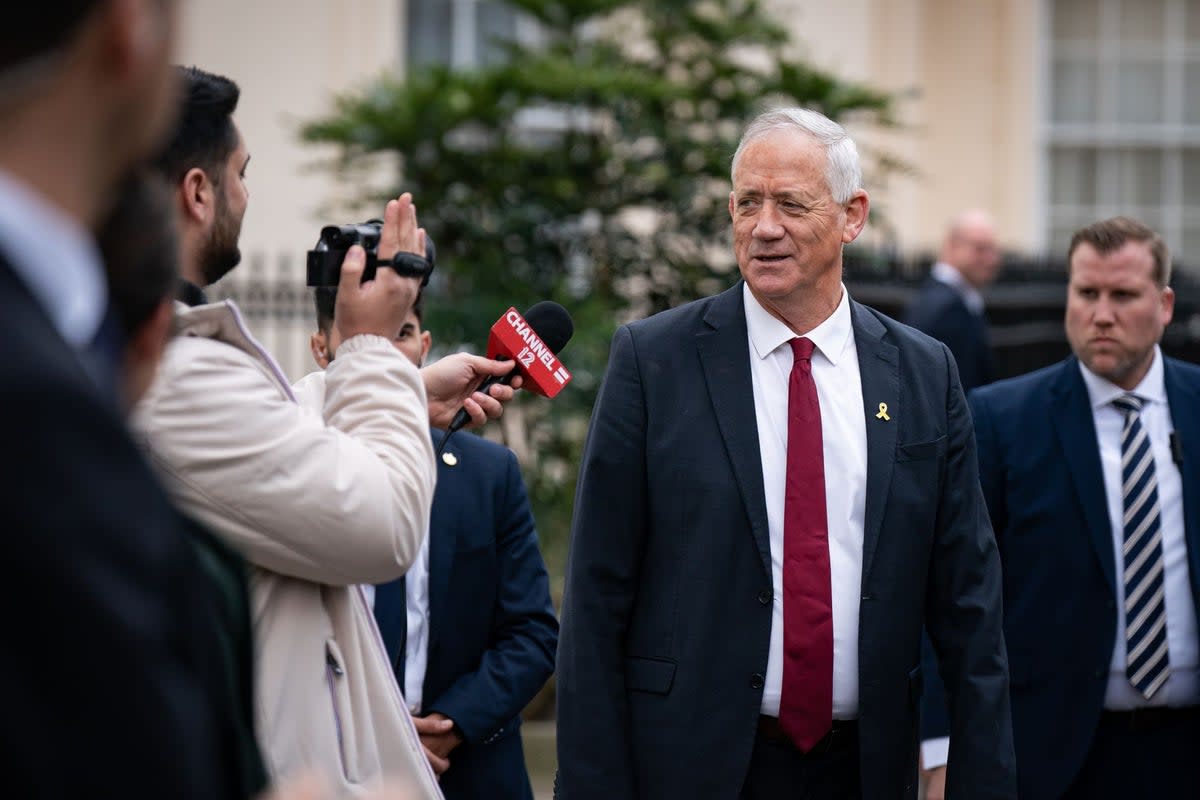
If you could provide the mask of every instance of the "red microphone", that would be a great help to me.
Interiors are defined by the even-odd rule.
[[[524,388],[551,399],[573,378],[555,354],[571,339],[574,331],[573,321],[564,307],[552,301],[541,301],[528,309],[524,317],[512,307],[500,317],[491,329],[487,354],[490,359],[513,359],[517,365],[507,376],[489,378],[476,390],[486,393],[491,386],[499,382],[507,384],[519,373],[524,377]],[[462,428],[471,419],[465,408],[459,411],[447,429],[447,433],[438,449],[439,453],[454,432]]]
[[[573,325],[567,311],[557,304],[547,301],[536,305],[529,310],[529,315],[538,325],[538,329],[512,307],[492,326],[487,353],[489,358],[510,358],[515,360],[519,371],[525,379],[524,388],[548,398],[554,398],[573,377],[556,357],[556,351],[562,347],[573,333]],[[551,306],[562,313],[549,315],[542,310],[542,306]],[[564,319],[567,327],[565,336],[553,336],[563,329]],[[551,321],[548,316],[562,317]]]

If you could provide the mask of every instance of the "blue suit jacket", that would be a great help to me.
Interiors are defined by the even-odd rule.
[[[969,396],[979,448],[981,482],[996,533],[1004,569],[1004,624],[1010,661],[1014,732],[1021,798],[1058,798],[1080,770],[1102,710],[1116,630],[1116,579],[1111,528],[1090,401],[1075,357],[1059,364],[977,390]],[[1166,358],[1163,372],[1174,425],[1185,446],[1182,473],[1186,536],[1193,595],[1200,612],[1200,417],[1200,367]],[[1159,470],[1176,466],[1157,464]]]
[[[445,449],[457,461],[452,467],[439,457],[437,486],[431,514],[429,580],[430,641],[423,691],[423,713],[441,712],[455,721],[466,740],[450,754],[451,767],[440,779],[447,800],[532,798],[519,733],[520,713],[552,674],[558,627],[549,593],[548,578],[526,492],[515,456],[506,448],[471,434],[457,433]],[[396,663],[405,600],[396,581],[376,587],[375,615],[392,663]],[[434,430],[435,448],[445,435]]]
[[[767,669],[773,602],[770,546],[741,282],[728,291],[617,329],[604,383],[592,419],[578,486],[558,659],[558,796],[563,800],[728,800],[739,795],[750,763]],[[920,633],[923,623],[948,655],[963,759],[950,771],[950,792],[980,800],[1015,796],[1006,663],[1001,633],[999,563],[977,479],[974,437],[953,361],[945,345],[851,301],[867,436],[867,473],[859,630],[859,730],[864,798],[915,798]],[[890,419],[877,418],[880,403],[887,403]]]
[[[922,285],[906,310],[903,321],[947,345],[956,360],[963,389],[968,392],[991,381],[994,376],[994,360],[986,321],[982,316],[971,313],[959,292],[952,287],[930,276]]]

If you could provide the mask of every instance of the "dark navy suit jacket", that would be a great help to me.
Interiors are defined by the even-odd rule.
[[[1014,733],[1021,798],[1059,798],[1081,768],[1102,710],[1116,630],[1116,568],[1102,471],[1090,401],[1075,357],[1056,365],[974,391],[969,397],[979,447],[980,477],[1000,549],[1004,572],[1004,625],[1010,661]],[[1166,358],[1163,374],[1174,427],[1183,444],[1182,476],[1187,548],[1193,598],[1200,613],[1200,415],[1200,367]],[[1159,470],[1176,466],[1157,464]]]
[[[971,313],[961,295],[956,289],[930,276],[922,285],[907,309],[903,321],[947,345],[956,360],[963,389],[967,392],[994,379],[994,362],[986,320],[983,316]]]
[[[0,474],[0,562],[5,566],[0,605],[4,609],[7,653],[0,663],[4,771],[2,795],[13,797],[215,798],[236,796],[214,714],[222,710],[205,684],[206,626],[202,607],[205,587],[189,543],[166,496],[128,433],[115,397],[99,387],[115,385],[112,375],[99,381],[61,335],[5,259],[0,254],[0,339],[6,343],[0,366],[0,416],[5,422]]]
[[[728,291],[618,329],[587,441],[576,499],[558,662],[558,797],[562,800],[728,800],[739,796],[750,764],[763,693],[772,621],[771,555],[741,282]],[[978,482],[974,438],[953,359],[945,346],[852,300],[851,313],[861,377],[867,444],[867,473],[859,629],[859,730],[863,797],[915,798],[921,628],[923,623],[947,656],[956,735],[963,736],[961,762],[949,772],[950,793],[979,800],[1015,797],[1006,658],[1001,635],[999,562]],[[885,402],[890,416],[876,416]]]
[[[421,713],[439,712],[454,720],[466,740],[449,755],[451,766],[439,781],[447,800],[532,798],[519,732],[521,712],[553,672],[558,626],[549,594],[548,580],[525,487],[515,456],[508,449],[477,436],[459,432],[446,447],[454,466],[439,456],[437,485],[431,514],[429,559],[430,639]],[[398,580],[376,587],[375,615],[392,663],[396,663],[405,604]],[[433,431],[435,448],[445,433]]]

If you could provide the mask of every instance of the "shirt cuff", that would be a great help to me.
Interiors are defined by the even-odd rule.
[[[949,737],[941,737],[922,741],[921,746],[922,765],[925,770],[929,770],[946,766],[948,761]]]

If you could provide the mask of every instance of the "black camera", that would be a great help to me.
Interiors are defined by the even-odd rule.
[[[366,263],[363,275],[363,282],[373,279],[379,266],[390,267],[402,276],[422,278],[421,285],[426,286],[435,266],[435,247],[431,238],[426,234],[426,252],[424,257],[408,252],[397,252],[392,259],[378,259],[377,252],[383,221],[373,218],[363,223],[328,226],[323,227],[316,247],[307,253],[307,285],[311,287],[336,287],[339,283],[341,265],[348,250],[354,245],[361,245],[366,252]]]

